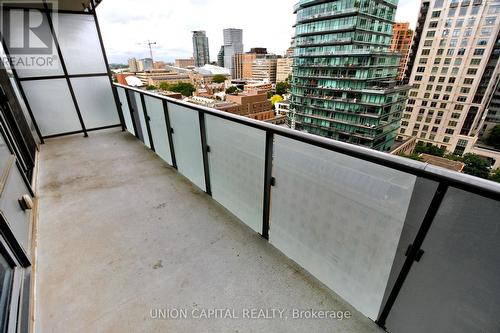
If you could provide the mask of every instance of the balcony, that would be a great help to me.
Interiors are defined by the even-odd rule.
[[[500,185],[395,156],[156,95],[149,92],[111,83],[93,1],[86,10],[69,9],[59,13],[62,29],[53,30],[48,8],[40,12],[49,21],[47,33],[52,36],[60,67],[56,73],[26,71],[11,67],[11,81],[2,81],[0,124],[0,251],[2,282],[2,329],[8,332],[28,331],[41,332],[135,331],[210,332],[250,331],[261,332],[382,332],[382,326],[389,332],[495,332],[499,326],[500,264],[499,232]],[[33,169],[22,145],[29,135],[40,141]],[[330,311],[328,319],[310,318],[312,311]],[[16,130],[29,120],[34,133]],[[283,317],[268,312],[273,309],[283,310]],[[297,310],[303,317],[294,319]]]
[[[375,325],[245,225],[240,220],[161,159],[133,136],[117,129],[93,133],[87,138],[75,136],[47,140],[41,151],[37,190],[40,208],[38,221],[36,305],[35,326],[37,332],[82,332],[109,331],[148,332],[166,330],[177,332],[224,332],[234,329],[240,330],[298,332],[304,331],[353,330],[357,332],[381,332]],[[150,310],[184,308],[190,311],[206,309],[234,309],[241,318],[243,308],[334,309],[353,312],[354,319],[334,320],[260,320],[256,319],[182,320],[155,320],[151,318]],[[216,183],[213,191],[219,191]]]

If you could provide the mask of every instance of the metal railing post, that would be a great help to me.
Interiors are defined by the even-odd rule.
[[[264,172],[264,186],[263,209],[262,231],[262,235],[265,239],[269,239],[269,230],[270,226],[269,222],[270,214],[271,188],[273,185],[274,180],[272,176],[273,145],[274,135],[272,132],[268,131],[266,133],[265,155]]]
[[[210,149],[209,148],[207,144],[206,131],[205,116],[203,112],[198,112],[199,119],[200,131],[202,149],[205,179],[206,193],[210,195],[212,195],[209,169],[209,164],[208,153]]]
[[[145,119],[146,127],[148,132],[148,136],[151,150],[155,151],[155,149],[151,131],[150,124],[150,120],[151,120],[148,114],[145,101],[145,98],[143,94],[140,94],[140,97],[143,111],[143,115]]]
[[[168,108],[168,103],[166,100],[162,100],[163,107],[165,120],[166,129],[169,142],[170,154],[171,154],[172,166],[176,169],[178,169],[176,160],[175,149],[173,141],[173,137],[174,131],[172,127],[171,126]]]
[[[419,260],[423,253],[421,247],[432,224],[449,187],[448,184],[441,182],[438,186],[430,204],[428,208],[418,232],[412,244],[409,246],[407,256],[405,261],[390,293],[382,311],[376,323],[381,327],[385,329],[386,320],[398,296],[414,262]]]

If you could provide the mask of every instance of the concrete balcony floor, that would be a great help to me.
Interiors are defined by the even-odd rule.
[[[371,321],[362,315],[252,231],[207,195],[166,164],[131,135],[117,130],[90,133],[89,139],[80,135],[50,140],[41,147],[37,190],[39,201],[36,247],[35,332],[383,332]],[[244,308],[279,308],[291,312],[294,308],[351,311],[352,318],[343,320],[325,319],[242,319],[241,315]],[[213,309],[234,308],[238,319],[191,319],[192,309]],[[157,309],[187,309],[188,319],[152,319],[150,310]]]

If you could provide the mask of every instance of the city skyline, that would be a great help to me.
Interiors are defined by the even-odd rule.
[[[139,58],[148,57],[150,51],[141,44],[149,39],[158,42],[153,51],[155,60],[172,62],[177,58],[184,58],[193,56],[192,43],[192,30],[206,30],[210,46],[211,61],[215,61],[222,44],[222,30],[226,28],[243,28],[245,51],[253,47],[267,47],[269,52],[282,55],[289,46],[294,31],[292,27],[295,22],[293,6],[299,0],[268,2],[261,0],[240,4],[234,9],[227,9],[227,1],[219,0],[190,0],[177,3],[173,6],[168,2],[157,0],[149,0],[140,2],[129,0],[108,0],[101,4],[98,14],[108,57],[111,63],[126,63],[129,58]],[[401,0],[398,6],[396,21],[409,21],[414,29],[420,4],[419,0]],[[253,18],[259,17],[258,24]],[[239,11],[242,15],[233,15]]]

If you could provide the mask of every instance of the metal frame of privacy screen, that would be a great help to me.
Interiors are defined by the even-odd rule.
[[[88,8],[82,8],[82,11],[68,10],[60,10],[49,7],[48,1],[43,0],[43,8],[30,9],[40,11],[48,23],[51,37],[59,60],[62,73],[54,75],[20,75],[18,70],[14,64],[10,63],[11,70],[19,90],[37,134],[42,144],[44,143],[44,139],[81,133],[88,137],[88,132],[109,128],[120,127],[123,122],[121,110],[113,84],[110,70],[95,9],[97,5],[100,1],[90,1]],[[38,103],[33,101],[30,103],[30,95],[23,85],[28,82],[39,81],[43,80],[45,85],[54,84],[55,80],[64,80],[66,86],[69,91],[72,106],[74,110],[64,110],[64,112],[74,112],[77,116],[79,128],[68,131],[62,131],[48,134],[44,133],[40,125],[43,115],[37,115],[36,108]],[[61,34],[56,28],[53,19],[53,15],[70,15],[71,18],[78,19],[78,17],[90,19],[95,23],[95,31],[84,31],[78,36],[95,33],[94,41],[98,41],[97,49],[94,47],[91,51],[93,54],[102,57],[102,69],[96,72],[82,73],[73,73],[68,69],[67,60],[74,55],[69,53],[65,55],[60,42]],[[86,122],[85,117],[82,113],[82,105],[84,101],[78,99],[73,80],[77,79],[92,78],[101,78],[106,78],[109,82],[109,88],[112,93],[117,114],[117,121],[110,124],[106,124],[95,126],[89,126]],[[7,57],[11,60],[11,53],[5,37],[2,32],[2,45]],[[4,6],[2,10],[31,10],[28,8]],[[47,98],[58,99],[54,96],[47,96]],[[56,119],[51,120],[56,122]]]

